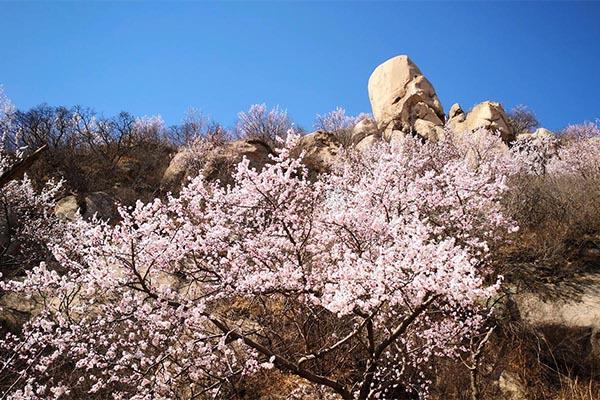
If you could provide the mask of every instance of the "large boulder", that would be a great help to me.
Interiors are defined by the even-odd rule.
[[[351,139],[352,139],[352,143],[356,145],[368,136],[377,135],[378,133],[378,129],[376,121],[373,119],[368,117],[362,119],[353,127]]]
[[[269,157],[273,152],[269,145],[259,140],[238,140],[219,145],[208,146],[204,143],[197,143],[198,148],[185,148],[179,151],[172,159],[164,173],[161,182],[162,190],[177,192],[185,182],[188,177],[193,177],[201,174],[209,180],[218,180],[224,184],[231,183],[231,177],[235,167],[245,156],[250,162],[250,167],[258,170],[271,161]]]
[[[458,104],[454,104],[451,108],[448,117],[447,125],[455,134],[470,134],[483,128],[484,129],[499,134],[505,143],[509,143],[515,140],[515,134],[512,130],[509,123],[508,118],[501,104],[496,102],[486,101],[476,105],[466,115]]]
[[[297,156],[304,152],[303,160],[312,175],[314,175],[329,171],[334,162],[341,147],[341,143],[336,137],[334,133],[319,130],[301,137],[293,150],[292,155]]]
[[[425,77],[414,63],[405,54],[390,59],[377,67],[369,78],[368,91],[373,113],[378,127],[386,140],[390,140],[393,132],[398,131],[410,134],[416,134],[429,139],[436,139],[438,134],[443,134],[444,111],[432,85]]]
[[[188,161],[189,155],[187,151],[183,150],[176,153],[171,160],[167,168],[164,172],[161,181],[161,187],[171,190],[175,189],[180,186],[182,182],[188,173]]]
[[[95,216],[100,219],[114,222],[119,218],[116,200],[105,192],[93,192],[82,195],[69,195],[59,200],[56,204],[54,210],[55,215],[63,220],[70,221],[74,221],[80,217],[89,220]]]

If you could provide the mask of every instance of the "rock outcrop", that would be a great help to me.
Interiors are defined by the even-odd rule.
[[[556,363],[558,368],[574,369],[581,373],[598,375],[600,371],[600,275],[591,274],[580,276],[561,283],[548,286],[546,292],[554,295],[542,295],[535,293],[523,293],[513,296],[521,319],[544,337],[544,343],[548,348],[549,362]]]
[[[192,149],[183,149],[174,156],[164,173],[161,182],[161,186],[164,191],[178,191],[187,178],[202,174],[209,180],[219,180],[225,184],[231,182],[231,175],[236,165],[245,157],[250,160],[250,167],[259,170],[272,160],[268,156],[274,153],[269,145],[259,140],[239,140],[212,147],[207,146],[200,151]]]
[[[378,135],[378,129],[377,124],[375,120],[371,118],[363,118],[353,127],[351,136],[351,140],[353,144],[357,144],[367,137],[374,135]]]
[[[369,79],[368,90],[373,113],[379,130],[383,132],[384,139],[390,140],[394,134],[416,134],[425,138],[435,140],[437,136],[443,134],[444,111],[432,85],[425,77],[414,63],[405,55],[401,55],[388,60],[376,68]]]
[[[304,162],[311,174],[318,174],[329,171],[334,162],[341,147],[341,144],[334,133],[319,130],[301,137],[291,154],[297,156],[304,152]]]
[[[171,160],[167,168],[164,172],[161,181],[161,187],[169,191],[175,190],[180,186],[184,179],[189,173],[188,159],[190,156],[188,152],[184,149],[176,153]]]
[[[515,140],[515,134],[510,127],[507,116],[501,104],[496,102],[486,101],[476,105],[466,114],[457,103],[451,107],[448,117],[447,125],[455,134],[469,134],[482,128],[500,135],[502,139],[505,143],[509,143]]]
[[[551,131],[545,128],[539,127],[541,128],[537,128],[534,132],[530,133],[523,133],[516,135],[516,138],[521,140],[526,139],[531,139],[544,137],[548,137],[550,138],[555,137],[555,134]]]
[[[218,179],[224,182],[228,181],[237,164],[245,157],[249,160],[249,167],[260,171],[265,165],[271,162],[270,155],[274,154],[270,146],[261,140],[241,140],[228,143],[223,146],[219,146],[209,153],[207,161],[204,167],[203,174],[207,179],[212,180]]]
[[[55,215],[64,220],[70,221],[74,221],[80,216],[87,220],[91,219],[94,215],[98,218],[103,220],[116,221],[118,217],[116,200],[104,192],[93,192],[81,196],[71,195],[64,197],[57,202],[54,209]]]

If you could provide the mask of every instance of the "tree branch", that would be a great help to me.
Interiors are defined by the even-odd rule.
[[[271,362],[276,365],[279,369],[287,370],[311,382],[323,385],[329,387],[338,393],[344,399],[349,400],[353,399],[352,394],[340,382],[331,379],[324,376],[315,374],[305,369],[268,349],[268,348],[253,340],[243,334],[231,329],[222,321],[211,315],[207,315],[207,318],[219,329],[229,337],[233,339],[241,339],[247,345],[262,354],[270,358]]]
[[[25,173],[31,166],[41,155],[44,151],[48,149],[48,145],[43,145],[35,151],[32,154],[16,163],[10,168],[1,175],[0,176],[0,188],[4,187],[7,183]]]

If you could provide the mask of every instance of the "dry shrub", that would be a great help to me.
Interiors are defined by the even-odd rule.
[[[506,208],[522,229],[519,238],[512,250],[510,262],[516,272],[524,266],[536,266],[536,270],[545,270],[549,275],[561,276],[565,273],[572,273],[574,269],[592,269],[599,259],[600,235],[600,130],[596,129],[591,136],[589,125],[585,124],[581,129],[587,131],[585,135],[577,134],[577,127],[570,127],[571,137],[561,137],[556,154],[546,161],[544,167],[534,172],[522,172],[513,177],[510,183],[512,189],[505,199]]]
[[[509,125],[513,131],[517,134],[530,132],[534,130],[539,127],[539,123],[536,116],[534,112],[527,107],[523,105],[517,105],[508,112],[508,119]]]
[[[564,378],[561,383],[561,388],[553,399],[558,400],[596,400],[600,398],[600,383],[590,380],[581,380],[577,378],[572,379],[568,378]]]
[[[345,109],[338,107],[334,110],[323,115],[317,114],[313,128],[333,134],[342,147],[347,148],[355,144],[353,140],[353,130],[357,123],[364,119],[370,117],[366,114],[360,114],[357,116],[352,116],[346,115]]]
[[[253,376],[241,381],[232,398],[238,400],[253,400],[257,399],[266,400],[337,400],[340,398],[328,390],[314,385],[307,381],[293,375],[283,373],[274,369],[268,370],[263,369]]]
[[[591,370],[582,370],[582,360],[577,352],[584,342],[589,343],[589,339],[585,332],[573,331],[566,335],[550,326],[545,332],[535,331],[520,322],[514,322],[507,326],[501,339],[510,350],[506,354],[505,368],[521,382],[528,399],[535,400],[597,400],[600,396],[600,383],[594,374],[590,374]]]
[[[477,384],[480,400],[512,398],[501,387],[500,380],[511,379],[529,400],[596,400],[600,398],[600,383],[596,376],[589,374],[589,370],[583,373],[577,361],[579,356],[571,346],[590,338],[580,336],[577,331],[568,336],[566,341],[555,341],[547,336],[535,331],[520,321],[514,319],[507,321],[499,321],[498,329],[490,342],[486,345],[483,359],[478,370],[479,374]],[[446,362],[436,365],[436,383],[431,394],[434,400],[473,400],[468,369],[462,361]],[[555,339],[561,337],[562,332],[557,332]]]
[[[271,147],[275,147],[280,139],[285,139],[293,124],[286,111],[282,110],[277,106],[268,111],[266,104],[255,104],[250,107],[248,111],[239,113],[236,128],[237,136],[242,139],[251,140],[258,140],[266,143]]]
[[[174,151],[174,146],[169,142],[167,131],[162,120],[158,117],[136,118],[125,112],[111,118],[99,117],[92,111],[78,107],[70,108],[42,105],[27,111],[16,111],[6,134],[9,150],[24,148],[31,152],[47,143],[48,149],[43,156],[28,172],[34,181],[39,185],[51,178],[64,178],[66,189],[76,192],[111,191],[116,188],[126,186],[138,193],[135,197],[149,200],[153,195],[169,159],[169,154]]]

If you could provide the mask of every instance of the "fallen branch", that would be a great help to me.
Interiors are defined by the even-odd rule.
[[[25,173],[49,146],[43,145],[27,157],[21,160],[15,164],[1,175],[0,176],[0,189],[6,185],[9,181],[16,179]]]

